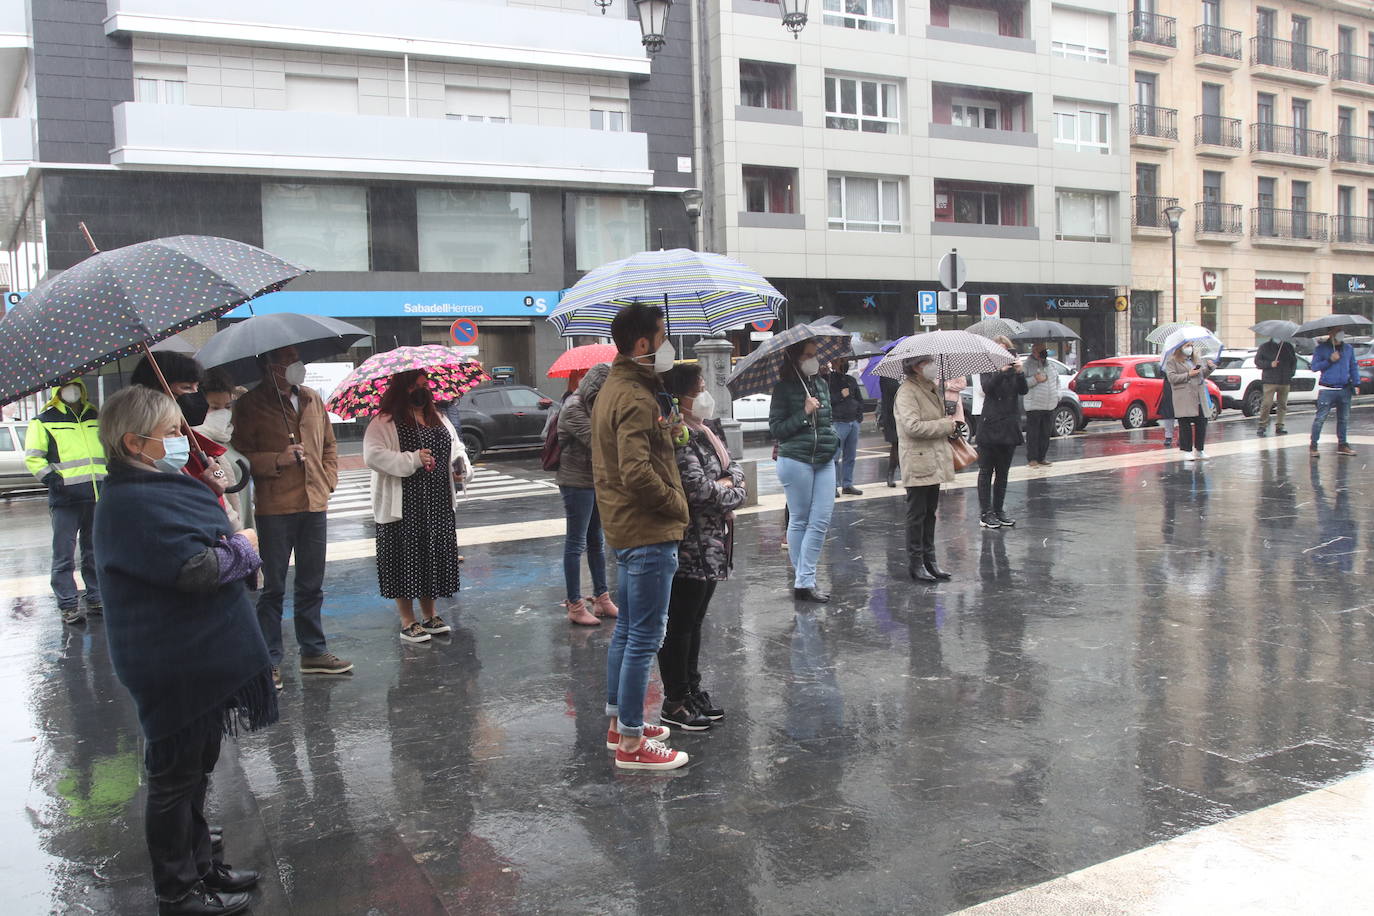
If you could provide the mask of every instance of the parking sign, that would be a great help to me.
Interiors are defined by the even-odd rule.
[[[980,309],[982,317],[987,318],[991,318],[998,317],[1000,313],[1000,295],[994,294],[985,294],[980,297]]]
[[[930,290],[923,290],[918,292],[918,314],[924,315],[929,314],[933,315],[937,313],[937,296],[936,291]]]

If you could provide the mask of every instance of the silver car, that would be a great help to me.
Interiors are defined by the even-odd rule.
[[[1060,361],[1050,358],[1047,363],[1060,377],[1060,399],[1052,417],[1051,433],[1053,437],[1067,437],[1085,426],[1078,394],[1068,388],[1068,382],[1075,375],[1075,371]],[[964,388],[961,394],[965,415],[969,420],[969,438],[976,436],[977,418],[972,412],[973,390],[970,386]],[[1023,430],[1025,419],[1024,410],[1021,410],[1021,419]],[[1024,354],[1019,358],[1026,359],[1030,355]]]
[[[27,428],[27,422],[7,421],[0,424],[0,494],[22,489],[41,489],[41,485],[28,470],[25,463],[24,441]]]

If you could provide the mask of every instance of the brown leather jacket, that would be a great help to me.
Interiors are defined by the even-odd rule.
[[[596,496],[606,540],[613,548],[622,549],[681,540],[690,516],[680,477],[668,419],[656,394],[662,389],[653,370],[619,354],[598,396],[592,412],[592,466]]]
[[[324,512],[338,480],[336,439],[319,393],[303,386],[296,388],[300,410],[293,409],[289,396],[284,398],[284,409],[270,382],[264,382],[236,402],[233,409],[233,445],[249,462],[255,488],[255,515],[282,515],[303,512]],[[288,427],[295,433],[295,441],[304,446],[305,462],[278,469],[275,459],[289,446]]]

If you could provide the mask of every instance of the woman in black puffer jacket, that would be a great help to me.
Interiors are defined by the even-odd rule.
[[[1003,507],[1009,471],[1016,447],[1023,442],[1019,419],[1019,397],[1027,393],[1028,387],[1020,360],[1016,359],[1000,371],[982,374],[984,402],[977,434],[979,457],[978,494],[981,526],[985,528],[1013,527],[1016,522],[1004,513]],[[1014,354],[1011,342],[1002,336],[995,341]]]

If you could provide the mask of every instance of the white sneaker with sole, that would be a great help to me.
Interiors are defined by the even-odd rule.
[[[1196,460],[1201,461],[1206,461],[1211,460],[1204,451],[1199,450],[1195,452]]]

